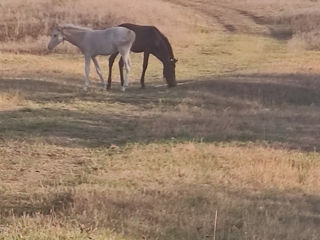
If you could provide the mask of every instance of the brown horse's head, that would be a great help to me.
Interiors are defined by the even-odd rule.
[[[177,85],[175,73],[175,67],[176,63],[178,60],[174,58],[170,58],[168,62],[164,64],[163,72],[163,76],[165,79],[169,87],[173,87]]]

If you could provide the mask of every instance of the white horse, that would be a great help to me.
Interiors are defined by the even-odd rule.
[[[85,73],[86,77],[85,80],[84,91],[87,91],[89,84],[90,61],[93,60],[97,73],[98,74],[104,89],[106,89],[106,83],[103,78],[100,68],[96,59],[96,55],[109,55],[119,53],[123,59],[126,71],[124,82],[121,88],[123,92],[128,85],[128,78],[130,70],[130,50],[132,45],[135,40],[135,34],[133,31],[123,27],[113,27],[102,30],[95,30],[70,24],[66,24],[62,25],[58,25],[53,31],[50,41],[48,45],[48,49],[51,50],[65,40],[78,47],[84,55],[85,59]]]

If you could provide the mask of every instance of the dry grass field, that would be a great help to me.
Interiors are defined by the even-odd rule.
[[[140,239],[289,240],[320,240],[320,64],[318,28],[320,19],[319,1],[285,0],[241,0],[152,0],[148,1],[56,0],[2,0],[0,4],[0,128],[0,239],[108,239],[123,240]],[[128,22],[157,25],[168,36],[178,60],[176,73],[179,84],[176,88],[167,88],[162,81],[162,65],[151,56],[146,78],[146,89],[140,89],[139,80],[143,56],[132,53],[132,70],[130,86],[125,93],[120,91],[118,70],[114,68],[114,82],[110,91],[101,91],[98,78],[92,68],[90,89],[87,93],[82,92],[84,77],[84,60],[80,53],[66,42],[50,54],[46,49],[50,32],[56,23],[67,22],[98,28]],[[105,77],[107,73],[107,61],[105,57],[98,57]]]

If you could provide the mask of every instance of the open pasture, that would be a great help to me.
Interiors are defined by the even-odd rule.
[[[0,239],[247,239],[315,240],[320,238],[320,142],[320,54],[315,50],[317,43],[312,24],[308,33],[299,31],[299,24],[312,22],[304,14],[309,13],[317,2],[292,0],[290,7],[286,1],[244,1],[240,3],[231,1],[171,1],[153,0],[148,3],[149,14],[142,16],[139,7],[144,1],[138,1],[127,21],[156,24],[168,37],[178,60],[176,71],[178,86],[168,89],[162,80],[162,65],[151,56],[146,76],[146,89],[140,89],[142,55],[132,54],[132,71],[130,84],[125,93],[120,90],[118,68],[114,65],[112,90],[102,92],[97,74],[91,70],[91,84],[87,93],[82,92],[84,77],[82,55],[66,44],[50,55],[45,49],[50,26],[54,25],[53,16],[45,16],[43,23],[29,21],[43,31],[33,42],[28,36],[28,16],[20,15],[23,8],[33,8],[18,1],[9,1],[1,4],[1,12],[8,3],[14,11],[4,16],[8,18],[6,36],[1,40],[0,65]],[[61,0],[43,1],[45,8],[49,4],[60,21],[67,20],[99,27],[106,18],[110,24],[119,24],[124,17],[121,11],[99,11],[93,20],[92,12],[85,13],[86,0],[80,1],[73,16],[67,14],[74,1],[68,1],[62,6]],[[107,72],[107,61],[105,57],[98,57],[105,78]],[[35,0],[29,0],[40,13],[43,6]],[[117,1],[110,1],[110,5],[121,6]],[[100,5],[103,1],[95,0],[92,5]],[[318,16],[315,9],[312,15],[316,20]]]

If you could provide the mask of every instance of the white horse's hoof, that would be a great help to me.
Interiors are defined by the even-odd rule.
[[[125,87],[123,85],[121,88],[122,93],[123,92],[125,92]]]
[[[88,91],[88,88],[87,87],[83,87],[83,91],[86,92]]]

